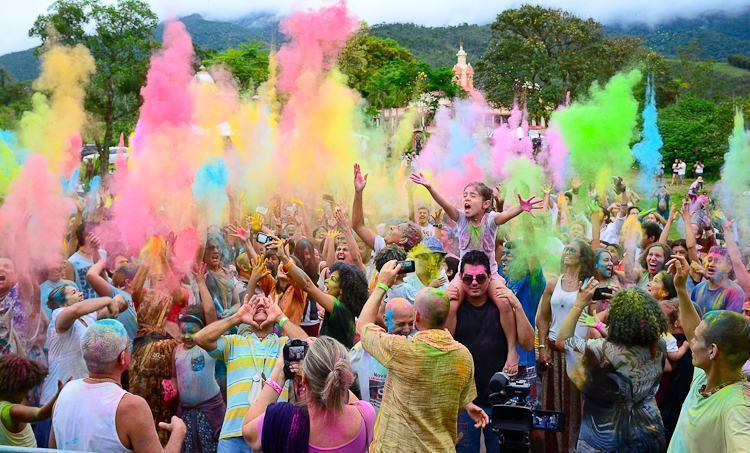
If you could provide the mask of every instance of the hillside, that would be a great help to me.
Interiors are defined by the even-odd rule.
[[[750,8],[746,8],[744,12],[732,15],[720,13],[705,14],[693,19],[678,19],[661,24],[655,27],[651,27],[643,25],[635,26],[608,26],[604,29],[611,35],[630,35],[642,37],[645,44],[657,52],[665,55],[674,56],[678,47],[684,46],[694,39],[698,39],[703,49],[701,58],[712,58],[718,61],[725,61],[728,56],[734,54],[748,54],[750,50]]]
[[[698,39],[703,50],[701,56],[723,62],[732,54],[750,54],[750,7],[743,12],[730,16],[723,14],[705,14],[695,19],[678,19],[652,27],[643,25],[631,26],[609,25],[604,28],[609,35],[631,35],[641,37],[646,45],[667,56],[674,56],[678,47],[686,45],[693,39]],[[457,47],[462,42],[471,62],[476,62],[483,54],[488,46],[491,33],[489,25],[462,24],[457,26],[427,27],[409,23],[382,23],[372,26],[372,34],[385,38],[391,38],[414,53],[416,57],[427,62],[434,67],[454,65]],[[196,43],[203,48],[221,50],[252,39],[262,41],[273,47],[278,47],[283,41],[283,37],[278,31],[278,17],[268,13],[255,13],[228,22],[208,20],[197,14],[182,18]],[[38,65],[31,49],[0,56],[0,66],[6,68],[16,80],[30,80],[38,75]],[[159,39],[161,35],[162,25],[154,32]]]
[[[382,24],[372,26],[372,34],[382,38],[390,38],[411,51],[419,59],[425,61],[433,67],[447,66],[452,67],[456,62],[456,53],[462,41],[470,62],[476,62],[485,52],[489,43],[491,33],[489,25],[476,25],[464,24],[456,26],[442,27],[427,27],[410,23]]]
[[[39,64],[38,60],[34,54],[34,48],[7,54],[0,56],[0,67],[5,68],[13,78],[18,81],[26,81],[35,79],[39,73]]]

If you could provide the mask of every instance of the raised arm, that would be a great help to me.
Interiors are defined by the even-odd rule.
[[[517,194],[519,204],[495,216],[495,225],[501,225],[505,223],[519,215],[523,212],[528,212],[534,217],[533,210],[542,209],[543,200],[539,199],[534,196],[530,197],[527,199],[523,199],[520,194]]]
[[[359,164],[355,164],[354,169],[354,185],[355,191],[352,209],[352,227],[356,233],[370,249],[374,250],[376,235],[366,227],[364,221],[363,198],[363,191],[366,186],[367,180],[367,173],[363,177]]]
[[[734,234],[732,229],[733,221],[730,221],[724,224],[724,233],[726,245],[735,275],[737,284],[741,286],[743,290],[746,294],[750,294],[750,275],[745,266],[742,258],[742,254],[734,238]]]
[[[692,302],[686,286],[689,267],[686,259],[679,255],[673,255],[673,258],[667,263],[668,271],[674,275],[674,284],[677,292],[679,303],[679,319],[688,341],[692,341],[696,327],[700,324],[701,318]]]
[[[660,236],[659,242],[663,243],[667,243],[672,225],[676,217],[676,212],[673,204],[670,209],[669,217],[664,224],[664,227]],[[661,218],[661,216],[658,217]]]
[[[99,298],[90,299],[65,307],[57,316],[55,323],[56,331],[61,334],[69,330],[75,321],[81,317],[108,307],[116,300],[108,296]]]
[[[591,220],[592,226],[592,238],[591,247],[595,250],[601,247],[601,243],[600,239],[601,233],[602,215],[601,208],[597,208],[592,211],[592,216]]]
[[[422,173],[412,173],[410,177],[411,181],[426,188],[435,202],[441,207],[449,218],[455,222],[459,220],[459,213],[455,206],[448,202],[436,189],[432,187],[431,183],[426,179]]]
[[[217,347],[217,340],[226,332],[230,329],[244,322],[252,326],[254,311],[254,307],[246,301],[239,308],[236,312],[228,317],[209,324],[194,335],[194,343],[207,351],[214,351]],[[245,300],[248,301],[249,299],[246,295]]]
[[[360,328],[365,325],[376,322],[381,302],[387,290],[381,286],[385,285],[388,288],[393,285],[396,280],[400,266],[397,261],[393,260],[384,264],[378,275],[378,283],[372,292],[361,311],[358,320],[358,327]]]
[[[112,297],[112,287],[106,279],[101,275],[104,270],[106,263],[104,259],[99,259],[87,272],[86,279],[99,296],[104,297]]]
[[[699,262],[700,260],[697,251],[697,242],[694,231],[691,226],[692,220],[692,216],[690,209],[689,199],[686,198],[680,211],[685,228],[685,238],[688,251],[688,255],[691,261]]]
[[[556,346],[561,349],[563,348],[566,340],[574,336],[577,323],[581,314],[591,302],[594,293],[599,284],[597,280],[591,278],[579,291],[575,302],[561,326],[556,341]]]
[[[205,263],[199,263],[201,264],[196,266],[193,271],[194,276],[199,289],[199,297],[204,316],[205,323],[208,325],[216,321],[217,319],[216,309],[211,295],[206,283],[206,275],[207,273]]]
[[[346,217],[340,208],[336,208],[334,214],[339,227],[342,229],[342,233],[346,242],[354,265],[364,272],[365,268],[362,257],[359,250],[359,247],[354,236],[353,231],[347,221]]]
[[[283,241],[277,241],[276,245],[280,260],[283,266],[285,271],[293,284],[300,289],[306,292],[316,302],[324,308],[326,312],[330,313],[333,311],[335,298],[332,296],[320,290],[317,286],[304,271],[298,267],[289,257],[284,249],[284,245]]]

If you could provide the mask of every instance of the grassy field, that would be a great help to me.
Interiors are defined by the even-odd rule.
[[[750,71],[730,65],[729,63],[723,62],[716,62],[714,65],[714,71],[722,73],[734,77],[750,77]]]

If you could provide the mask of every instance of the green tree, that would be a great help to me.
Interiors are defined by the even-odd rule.
[[[359,31],[349,40],[339,56],[338,65],[343,74],[347,75],[347,85],[356,90],[366,99],[370,100],[372,93],[368,90],[372,88],[374,83],[370,80],[374,73],[382,69],[385,65],[397,60],[407,64],[415,62],[414,56],[407,50],[391,39],[384,39],[369,35],[370,29],[366,24],[362,24]]]
[[[0,67],[0,129],[13,129],[19,119],[22,112],[31,109],[31,91],[27,84],[16,82],[10,74],[5,69]]]
[[[235,48],[229,48],[218,53],[210,52],[207,58],[203,59],[203,64],[208,67],[219,64],[226,66],[232,73],[237,81],[239,86],[242,91],[254,91],[259,85],[267,80],[269,74],[268,70],[269,60],[269,51],[265,49],[263,43],[256,41],[251,41],[241,44]]]
[[[157,17],[144,0],[120,0],[111,4],[96,0],[58,0],[50,6],[47,14],[39,15],[28,35],[42,38],[43,44],[52,39],[67,45],[82,44],[88,48],[96,61],[96,70],[87,89],[85,107],[92,115],[95,121],[89,134],[99,150],[100,162],[109,162],[109,149],[124,131],[125,135],[134,127],[141,101],[139,94],[140,88],[144,83],[151,51],[157,46],[153,33],[158,21]],[[108,166],[102,165],[100,171],[102,175],[106,174]]]
[[[339,58],[339,67],[346,76],[348,85],[359,92],[368,102],[372,113],[380,109],[405,106],[422,93],[438,91],[449,97],[458,95],[458,87],[452,82],[453,74],[450,68],[444,67],[432,69],[429,64],[418,60],[408,51],[391,39],[385,39],[369,35],[372,30],[363,24],[357,34],[348,41]]]
[[[605,36],[602,25],[592,19],[582,19],[562,10],[526,5],[520,8],[507,10],[499,14],[491,26],[492,36],[488,50],[476,65],[476,83],[486,94],[489,100],[495,103],[509,105],[516,96],[525,97],[531,114],[540,115],[563,101],[568,91],[574,97],[580,93],[585,93],[594,80],[603,82],[616,72],[624,62],[631,61],[633,55],[640,46],[637,42],[623,38],[611,40]]]
[[[662,153],[664,160],[668,165],[676,158],[682,159],[689,163],[700,159],[706,165],[705,172],[708,177],[717,178],[728,146],[728,138],[732,132],[733,124],[734,110],[737,103],[733,101],[726,101],[718,103],[708,99],[702,99],[692,95],[682,96],[677,102],[659,110],[658,124],[664,143]],[[750,102],[746,99],[739,104],[743,109],[746,118],[750,117]]]

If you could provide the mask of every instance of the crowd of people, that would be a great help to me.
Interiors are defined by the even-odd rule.
[[[411,200],[409,217],[381,220],[364,213],[383,200],[366,199],[367,175],[355,165],[351,209],[326,195],[316,206],[276,196],[251,215],[235,206],[228,224],[209,226],[190,272],[176,269],[174,237],[153,237],[138,257],[105,247],[98,234],[100,222],[108,217],[107,184],[103,184],[93,209],[84,210],[81,202],[65,238],[48,238],[40,247],[63,243],[68,257],[39,276],[19,273],[12,257],[0,257],[0,446],[56,448],[75,451],[202,452],[499,452],[509,433],[497,429],[493,407],[509,403],[489,382],[500,372],[512,382],[529,383],[529,391],[512,402],[536,410],[563,415],[555,429],[530,429],[527,448],[541,452],[750,452],[750,280],[747,244],[702,186],[703,164],[695,163],[696,180],[687,193],[671,193],[661,181],[653,194],[638,194],[618,176],[606,192],[592,197],[581,187],[523,197],[473,181],[459,194],[441,194],[436,183],[420,173],[411,174],[410,195],[421,185],[433,202]],[[541,252],[530,253],[535,228],[551,232]],[[675,162],[672,183],[685,175],[685,162]]]

